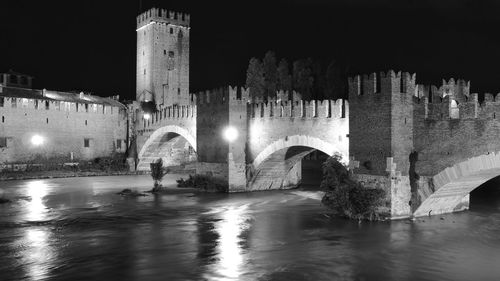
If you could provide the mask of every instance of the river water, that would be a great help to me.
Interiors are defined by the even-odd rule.
[[[197,194],[173,188],[177,175],[168,175],[163,184],[173,187],[166,194],[132,198],[116,195],[123,187],[143,191],[151,188],[152,182],[149,176],[94,177],[0,182],[0,191],[14,203],[0,205],[0,280],[343,280],[500,280],[500,194],[498,190],[473,200],[472,211],[420,219],[412,223],[406,220],[376,223],[361,223],[330,217],[320,202],[321,192],[312,190],[277,191],[241,194]]]

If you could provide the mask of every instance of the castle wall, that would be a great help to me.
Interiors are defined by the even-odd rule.
[[[414,127],[413,100],[418,91],[415,84],[416,75],[407,73],[390,71],[349,78],[350,125],[349,137],[350,166],[366,188],[381,188],[386,191],[386,197],[387,205],[393,218],[409,216],[411,212],[410,206],[411,202],[410,167],[409,157],[414,148]]]
[[[245,153],[247,142],[247,104],[249,96],[248,90],[241,88],[236,88],[228,87],[210,91],[202,92],[198,94],[197,99],[198,115],[197,113],[197,139],[198,163],[197,173],[204,173],[209,172],[228,181],[230,192],[244,191],[247,185],[246,176],[246,160]],[[230,142],[224,138],[224,132],[228,127],[232,127],[237,130],[238,135],[236,141]],[[212,171],[206,167],[212,167]]]
[[[70,161],[70,153],[73,153],[74,160],[88,160],[98,157],[105,157],[114,152],[125,152],[127,148],[126,138],[127,130],[127,121],[124,109],[118,107],[110,106],[99,104],[88,104],[58,101],[6,97],[2,97],[4,105],[0,107],[0,142],[2,138],[6,140],[6,146],[0,147],[0,163],[20,163],[32,161],[38,158],[44,159],[55,158],[60,158],[67,162]],[[35,146],[31,143],[31,139],[35,134],[44,137],[44,143],[39,146]],[[89,139],[89,147],[85,147],[84,139]]]
[[[274,102],[251,104],[249,107],[251,117],[249,121],[249,145],[247,153],[248,163],[254,162],[261,152],[270,146],[275,145],[277,150],[284,148],[277,144],[282,142],[285,146],[288,144],[307,146],[317,142],[319,140],[329,144],[330,148],[325,148],[325,153],[330,155],[336,152],[342,154],[346,159],[348,155],[349,111],[349,106],[347,102],[342,100],[306,101],[301,100],[294,102]],[[305,142],[301,144],[293,142],[294,136],[299,136],[310,137],[310,143]],[[311,148],[320,149],[319,144]]]

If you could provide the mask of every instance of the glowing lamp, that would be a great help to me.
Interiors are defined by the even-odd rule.
[[[143,117],[145,120],[149,120],[151,117],[152,116],[148,113],[145,113],[143,116]]]
[[[43,144],[44,142],[44,138],[42,136],[38,135],[33,135],[31,139],[31,143],[35,146],[39,146]]]
[[[231,142],[235,141],[236,140],[238,136],[238,132],[237,129],[231,126],[229,126],[224,130],[223,135],[226,141]]]

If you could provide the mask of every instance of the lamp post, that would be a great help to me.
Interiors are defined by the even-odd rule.
[[[225,128],[223,132],[224,139],[230,143],[234,142],[238,137],[238,132],[236,128],[232,126],[229,126]]]

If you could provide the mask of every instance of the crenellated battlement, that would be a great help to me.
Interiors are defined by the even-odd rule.
[[[137,16],[137,30],[144,26],[152,22],[159,22],[187,27],[191,26],[190,25],[190,15],[186,13],[182,13],[158,8],[152,8],[147,11]]]
[[[197,113],[197,105],[182,105],[180,106],[174,105],[172,106],[168,106],[161,109],[151,114],[146,119],[146,114],[142,111],[138,119],[142,122],[143,128],[147,128],[152,126],[156,124],[171,120],[187,119],[186,120],[196,119]]]
[[[412,74],[405,72],[389,70],[390,71],[353,76],[348,78],[348,83],[349,97],[354,97],[378,93],[403,93],[414,94],[416,87],[416,74]]]
[[[337,100],[325,100],[319,101],[315,100],[309,101],[300,100],[296,101],[269,101],[266,103],[253,103],[249,105],[251,118],[310,118],[346,118],[348,115],[348,102],[345,100],[339,99]]]
[[[202,91],[194,95],[197,97],[194,99],[197,104],[201,106],[206,106],[227,104],[232,103],[242,103],[240,102],[248,103],[250,100],[249,90],[243,87],[236,87],[228,86],[210,90]]]

